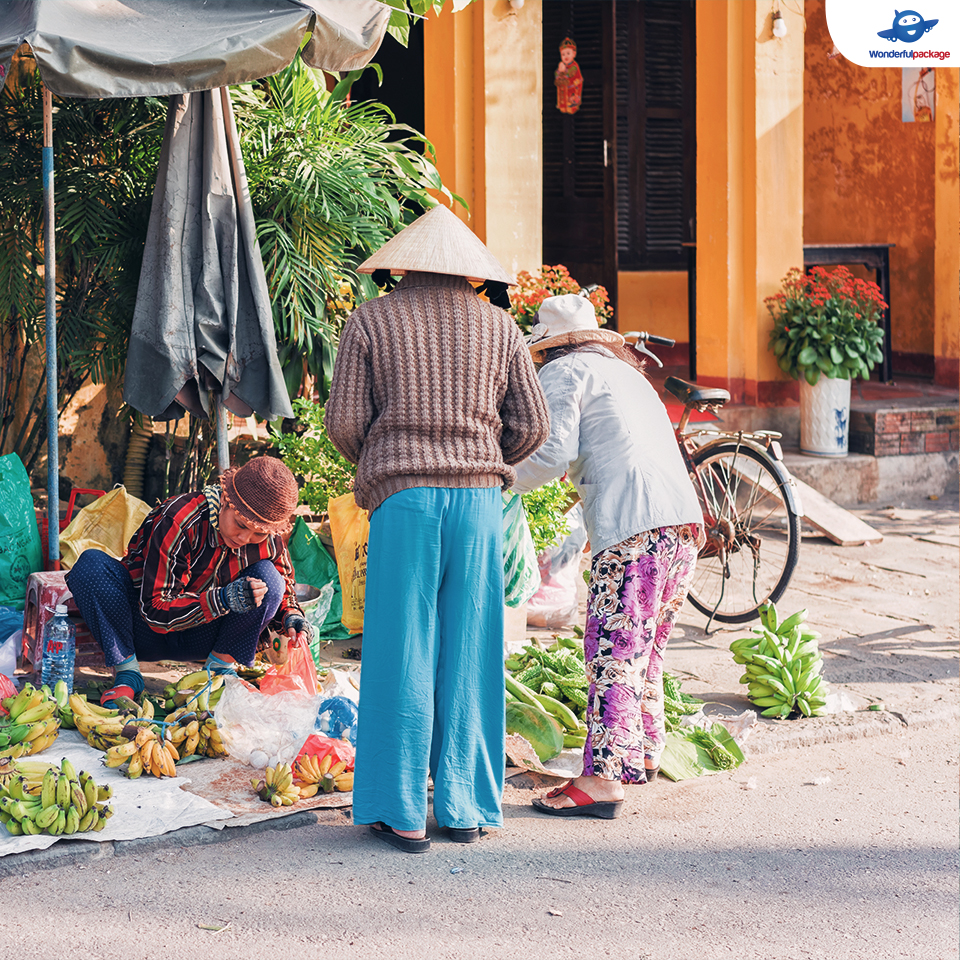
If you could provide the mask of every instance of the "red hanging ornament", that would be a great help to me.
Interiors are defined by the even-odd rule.
[[[575,114],[581,106],[583,78],[575,58],[577,49],[575,42],[567,36],[559,45],[560,57],[560,62],[554,73],[554,80],[557,91],[557,109],[561,112],[568,114]]]

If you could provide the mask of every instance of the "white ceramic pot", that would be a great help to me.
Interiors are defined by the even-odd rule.
[[[811,386],[805,379],[800,379],[800,424],[801,430],[800,447],[801,453],[812,456],[833,457],[845,457],[848,453],[849,421],[851,386],[851,379],[838,379],[821,376],[815,385]]]

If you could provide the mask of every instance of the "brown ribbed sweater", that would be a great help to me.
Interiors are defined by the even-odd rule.
[[[512,466],[534,452],[549,436],[549,409],[518,326],[506,312],[480,299],[464,278],[438,274],[410,273],[386,296],[364,303],[350,316],[340,339],[325,419],[328,436],[345,457],[358,465],[354,491],[357,503],[371,512],[391,494],[417,486],[468,488],[510,486],[516,477]]]

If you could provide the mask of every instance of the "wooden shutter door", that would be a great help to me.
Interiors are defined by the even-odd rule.
[[[563,264],[580,284],[601,283],[606,287],[616,310],[617,274],[616,147],[615,134],[616,107],[614,81],[615,63],[614,36],[615,5],[607,0],[554,0],[543,4],[544,79],[543,128],[543,261],[549,265]],[[559,61],[559,43],[568,36],[577,44],[576,60],[583,78],[582,105],[575,115],[562,114],[557,108],[554,72]]]

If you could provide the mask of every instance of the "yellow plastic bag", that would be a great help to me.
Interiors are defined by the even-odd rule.
[[[341,586],[343,611],[341,622],[345,628],[353,632],[361,632],[363,628],[363,618],[365,591],[369,526],[369,513],[357,505],[352,492],[327,502],[331,533]]]
[[[120,485],[80,510],[68,526],[60,533],[61,568],[65,570],[72,568],[80,554],[88,548],[98,549],[119,560],[124,556],[130,540],[151,509],[147,503],[127,493],[126,488]]]

